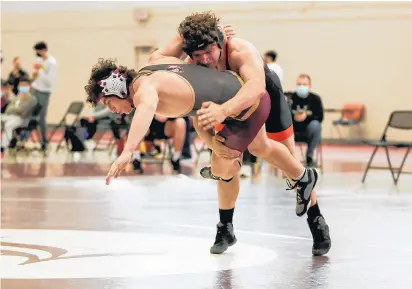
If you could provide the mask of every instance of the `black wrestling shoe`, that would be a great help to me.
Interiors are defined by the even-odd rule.
[[[141,161],[140,161],[136,159],[135,158],[132,162],[133,168],[135,172],[139,174],[143,174],[144,171],[143,170],[141,166]]]
[[[311,220],[308,218],[307,220],[313,239],[312,254],[315,256],[320,256],[324,255],[328,253],[331,247],[331,241],[329,233],[329,228],[323,216],[317,216]]]
[[[220,222],[217,225],[217,232],[215,240],[215,242],[211,248],[210,249],[210,253],[213,254],[221,254],[227,250],[229,246],[233,246],[237,241],[237,240],[234,234],[234,230],[233,225],[232,223],[228,223],[225,225]]]
[[[311,194],[317,182],[318,178],[318,174],[315,168],[307,168],[302,178],[294,183],[293,186],[289,179],[285,179],[289,188],[286,190],[292,190],[296,189],[296,215],[300,217],[304,215],[307,211],[307,209],[310,199]]]
[[[181,173],[180,160],[179,158],[177,161],[173,161],[173,159],[171,159],[171,163],[173,168],[173,172],[176,173],[180,174]]]

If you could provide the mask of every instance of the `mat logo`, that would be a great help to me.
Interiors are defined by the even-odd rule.
[[[68,250],[56,247],[35,245],[33,244],[26,244],[7,242],[0,242],[1,248],[1,255],[8,256],[25,258],[27,260],[18,264],[21,265],[26,265],[30,264],[50,261],[54,261],[68,259],[88,258],[108,256],[112,256],[133,255],[133,253],[127,254],[105,253],[107,254],[89,254],[81,255],[67,256]],[[50,257],[41,257],[42,253],[46,253]],[[32,253],[34,249],[40,253],[36,255]]]
[[[0,229],[1,256],[0,261],[1,279],[62,279],[85,278],[123,278],[139,276],[167,275],[174,274],[210,272],[262,264],[275,258],[276,254],[272,251],[264,248],[248,245],[237,244],[238,251],[235,262],[231,254],[214,258],[204,252],[210,245],[210,240],[206,238],[172,235],[151,234],[132,232],[125,232],[66,230],[38,230]],[[199,250],[182,252],[182,247],[187,249],[188,245]]]

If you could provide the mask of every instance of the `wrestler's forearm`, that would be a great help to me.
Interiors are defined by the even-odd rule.
[[[248,108],[258,102],[262,96],[266,93],[265,89],[262,89],[262,83],[258,80],[251,80],[245,83],[245,84],[233,98],[226,102],[221,105],[224,110],[227,117],[231,115],[236,114]]]
[[[199,127],[197,117],[194,117],[193,120],[193,125],[196,131],[199,136],[208,147],[211,148],[213,143],[212,144],[213,132],[214,131],[210,130],[206,131]]]
[[[182,49],[182,38],[180,34],[176,34],[173,38],[167,45],[153,52],[149,59],[149,61],[153,61],[163,57],[172,57],[181,58],[184,54],[183,50]]]
[[[149,128],[154,116],[156,111],[156,107],[150,104],[140,103],[136,108],[132,122],[130,126],[127,141],[123,150],[130,153],[134,152],[141,141],[145,136]]]

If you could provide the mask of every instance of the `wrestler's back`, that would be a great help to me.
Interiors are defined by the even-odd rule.
[[[206,101],[211,101],[220,104],[225,102],[234,96],[238,92],[242,85],[241,80],[229,72],[220,72],[203,67],[186,63],[179,59],[171,57],[164,57],[150,63],[139,70],[138,74],[144,75],[149,72],[151,77],[158,80],[161,85],[158,89],[159,97],[159,103],[156,113],[163,116],[174,117],[191,114],[200,108],[202,103]]]

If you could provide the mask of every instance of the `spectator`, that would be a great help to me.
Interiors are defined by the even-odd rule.
[[[2,137],[1,152],[3,152],[5,148],[8,148],[15,129],[23,125],[26,119],[28,119],[37,103],[36,98],[30,94],[30,82],[28,78],[21,78],[18,87],[19,91],[18,96],[11,100],[5,111],[2,115],[3,131]]]
[[[39,117],[39,124],[41,132],[42,144],[42,150],[45,151],[47,147],[46,122],[46,118],[50,95],[53,91],[55,86],[57,74],[57,64],[56,59],[52,56],[48,54],[48,48],[46,42],[38,42],[33,47],[36,52],[38,58],[36,62],[33,66],[33,74],[32,76],[34,80],[32,84],[32,95],[35,96],[38,102],[42,107]]]
[[[109,108],[104,105],[99,103],[88,115],[81,118],[80,121],[81,126],[86,129],[86,139],[88,140],[92,138],[96,132],[98,124],[106,121],[109,125],[112,131],[113,136],[116,140],[120,140],[120,127],[126,125],[125,118],[124,116],[119,116],[111,112]]]
[[[7,81],[2,79],[1,82],[1,113],[4,113],[7,107],[11,100],[13,100],[16,96],[12,91],[12,85]]]
[[[28,77],[28,73],[24,70],[21,68],[21,64],[20,57],[16,56],[18,57],[14,57],[13,62],[13,68],[9,75],[8,82],[12,84],[12,90],[15,95],[19,94],[18,93],[18,89],[19,83],[21,78],[26,78]]]
[[[148,132],[144,140],[152,143],[156,140],[159,140],[172,138],[174,147],[172,151],[171,162],[174,172],[181,173],[180,161],[182,158],[182,150],[184,143],[186,135],[186,129],[188,121],[188,117],[182,118],[164,118],[156,115],[151,124]],[[136,151],[133,155],[132,160],[133,166],[135,171],[139,173],[143,173],[143,170],[141,166],[141,151]]]
[[[305,74],[300,74],[297,80],[297,84],[296,91],[288,94],[290,97],[291,108],[293,115],[293,122],[295,134],[297,141],[301,137],[308,145],[306,160],[308,166],[314,165],[313,160],[313,154],[316,147],[321,141],[321,126],[324,116],[323,105],[320,96],[310,91],[311,87],[311,79],[309,75]]]
[[[283,80],[284,76],[283,74],[283,70],[280,65],[276,63],[277,55],[278,54],[274,51],[272,50],[265,52],[264,59],[265,63],[268,65],[269,69],[276,73],[279,78],[282,85],[283,87]]]

